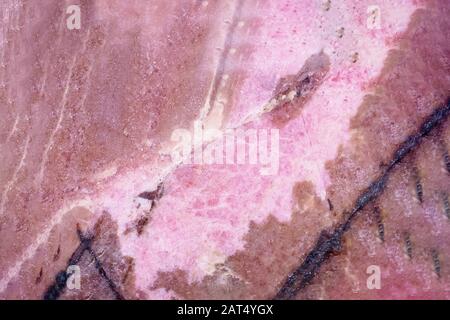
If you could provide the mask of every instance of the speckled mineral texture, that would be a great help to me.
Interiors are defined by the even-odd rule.
[[[353,299],[450,298],[450,104],[450,3],[445,0],[379,0],[374,8],[372,1],[332,1],[254,0],[203,1],[79,0],[81,24],[79,29],[67,28],[69,0],[3,0],[0,4],[0,244],[0,299],[272,299]],[[270,133],[278,148],[270,170],[262,165],[263,154],[236,160],[233,155],[225,161],[207,162],[209,151],[221,158],[225,135],[238,131]],[[174,139],[176,131],[195,136],[187,151],[194,155],[194,162],[175,159],[174,152],[187,146]],[[67,266],[79,266],[81,288],[69,289]],[[380,271],[380,288],[371,289],[368,280],[374,267]],[[257,141],[261,145],[265,135],[258,135]]]

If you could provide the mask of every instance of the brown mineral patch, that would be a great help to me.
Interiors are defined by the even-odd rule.
[[[440,131],[433,132],[396,170],[391,177],[385,191],[375,203],[383,214],[384,242],[376,241],[379,236],[378,222],[373,212],[373,206],[369,206],[356,221],[346,236],[347,253],[337,257],[324,266],[322,271],[312,285],[299,295],[300,298],[351,298],[355,299],[378,298],[431,298],[448,299],[450,278],[450,253],[447,244],[450,240],[450,222],[446,214],[445,196],[450,192],[450,178],[446,169],[440,140],[444,137],[447,142],[450,138],[450,123],[448,119]],[[378,265],[382,273],[382,288],[378,290],[369,290],[366,286],[366,268],[370,265]],[[416,170],[420,175],[423,193],[421,202],[417,197]]]
[[[43,292],[51,285],[57,272],[65,268],[68,260],[79,244],[79,239],[76,232],[77,228],[86,229],[87,224],[83,223],[92,220],[92,213],[85,208],[81,207],[76,207],[65,214],[61,222],[54,227],[51,231],[48,240],[39,246],[31,259],[25,261],[23,267],[18,275],[11,280],[6,291],[0,297],[4,299],[38,299],[42,298]],[[17,247],[14,244],[11,250]]]
[[[330,68],[330,63],[329,58],[325,53],[321,52],[308,58],[305,63],[297,74],[280,79],[275,89],[274,97],[269,103],[269,111],[268,115],[273,123],[277,127],[282,127],[290,121],[298,116],[303,108],[323,81]]]
[[[92,256],[86,251],[85,251],[78,264],[80,267],[81,276],[80,283],[80,289],[65,289],[64,293],[58,298],[62,300],[71,300],[75,299],[82,300],[113,300],[116,298],[105,279],[99,275],[98,271],[95,266],[95,262]]]
[[[151,214],[157,203],[160,200],[164,193],[164,187],[163,183],[160,183],[155,190],[151,191],[145,191],[139,194],[137,197],[145,199],[151,202],[150,208],[142,213],[143,214],[133,221],[127,224],[127,226],[124,232],[124,235],[128,234],[133,231],[136,231],[139,236],[144,232],[145,228],[151,220]]]
[[[86,249],[78,265],[81,272],[81,290],[74,289],[65,291],[61,298],[64,299],[116,299],[119,297],[127,299],[132,299],[136,298],[134,268],[134,262],[132,258],[126,256],[122,256],[120,252],[120,245],[117,233],[117,225],[111,218],[109,214],[105,212],[96,224],[93,233],[93,238],[91,246],[92,252]],[[103,271],[99,269],[99,262]]]
[[[314,239],[313,235],[319,233],[320,224],[316,223],[313,218],[315,214],[320,213],[324,219],[329,219],[329,222],[324,224],[331,226],[334,221],[334,216],[329,214],[328,202],[322,202],[314,193],[314,186],[309,182],[301,182],[296,185],[293,191],[293,196],[296,201],[292,219],[289,223],[281,223],[271,216],[262,224],[251,223],[250,230],[245,239],[246,243],[245,249],[232,256],[222,265],[218,266],[214,275],[206,277],[201,283],[188,284],[185,273],[181,271],[161,274],[155,284],[155,288],[168,288],[172,290],[181,298],[191,299],[267,299],[275,295],[279,284],[290,271],[299,263],[307,248],[313,245]]]

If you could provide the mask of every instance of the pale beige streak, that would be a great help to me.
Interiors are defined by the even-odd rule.
[[[54,138],[56,134],[60,129],[65,110],[67,101],[67,97],[70,85],[70,80],[72,76],[73,69],[76,61],[76,56],[74,56],[71,63],[66,83],[62,98],[60,111],[59,112],[57,123],[50,135],[49,140],[45,148],[42,158],[42,160],[37,180],[37,185],[40,186],[42,182],[46,166],[48,159],[48,153],[52,147],[54,143]]]
[[[81,109],[84,107],[85,103],[86,100],[90,90],[91,84],[92,78],[91,80],[91,75],[93,70],[96,63],[96,59],[94,57],[94,59],[90,65],[89,65],[87,74],[87,78],[85,81],[86,84],[85,85],[86,89],[84,94],[81,100],[79,105]],[[105,39],[99,49],[99,53],[97,55],[98,57],[101,53],[106,43],[106,41]],[[87,38],[84,45],[84,51],[85,49],[86,43],[88,39],[89,38]],[[88,33],[88,37],[90,32],[90,30]]]
[[[18,7],[18,2],[2,0],[0,1],[1,21],[0,25],[1,31],[0,38],[1,52],[0,69],[2,73],[0,73],[1,77],[1,82],[0,87],[5,87],[7,82],[5,81],[6,77],[6,65],[5,61],[6,57],[6,48],[8,44],[7,34],[8,36],[8,30],[16,30],[17,28],[16,23],[14,23],[14,19],[17,15]],[[9,100],[10,97],[9,90],[9,85],[6,92],[6,96]]]
[[[16,116],[14,123],[11,130],[10,129],[10,133],[8,135],[5,143],[8,143],[12,137],[13,135],[17,130],[17,128],[20,118],[19,116]]]
[[[44,175],[46,167],[46,164],[48,160],[48,154],[50,150],[53,146],[55,137],[61,126],[62,121],[64,117],[65,109],[66,109],[68,92],[69,92],[71,79],[73,74],[73,70],[75,66],[77,59],[77,55],[74,56],[70,65],[68,75],[65,86],[61,102],[61,106],[58,117],[57,123],[50,135],[49,140],[45,148],[42,158],[42,160],[36,183],[39,187],[41,185]],[[82,55],[86,49],[86,44],[90,34],[90,30],[88,30],[87,35],[83,42]]]
[[[50,60],[50,55],[45,59],[44,72],[44,73],[42,77],[41,85],[39,91],[39,95],[42,95],[45,89],[46,83],[47,83],[48,73],[48,68]],[[66,21],[66,17],[64,14],[61,21],[59,25],[57,36],[57,40],[56,44],[53,48],[58,48],[61,42],[62,36],[62,30],[63,32],[64,28],[66,25],[64,22]],[[66,7],[66,5],[63,6]]]
[[[221,77],[220,71],[222,67],[222,63],[224,63],[224,59],[223,55],[227,53],[223,52],[225,49],[229,38],[232,31],[232,23],[223,22],[224,27],[219,28],[217,31],[219,34],[214,40],[221,44],[220,49],[220,54],[213,52],[212,60],[213,58],[214,71],[212,79],[205,102],[203,106],[200,110],[199,120],[203,120],[210,112],[214,107],[214,102],[211,100],[215,85],[218,83],[218,77]],[[233,20],[233,18],[236,14],[239,4],[241,0],[236,0],[227,2],[227,9],[224,14],[223,20],[228,21]]]
[[[5,203],[7,202],[8,194],[14,184],[16,183],[18,174],[25,164],[25,160],[28,152],[28,149],[30,140],[30,136],[29,134],[26,138],[21,157],[17,166],[11,178],[6,185],[6,186],[2,194],[0,202],[0,215],[3,215],[4,211]]]
[[[71,204],[60,209],[53,217],[50,221],[46,229],[42,231],[24,253],[11,268],[9,268],[5,275],[0,281],[0,293],[4,291],[12,279],[18,275],[24,263],[34,256],[39,247],[47,241],[53,228],[60,223],[67,212],[74,208],[79,206],[90,207],[92,203],[88,199],[72,202]],[[41,184],[45,170],[46,163],[48,160],[48,154],[54,142],[54,138],[59,129],[60,129],[66,106],[70,83],[77,57],[76,54],[72,60],[69,70],[67,79],[61,102],[61,108],[59,112],[57,123],[50,136],[49,141],[44,151],[43,158],[38,176],[38,183]],[[10,189],[15,182],[20,169],[24,166],[30,139],[28,134],[23,153],[20,161],[14,173],[12,178],[8,183],[2,195],[0,207],[0,213],[3,213],[4,205],[7,200],[7,195]],[[47,70],[46,70],[41,84],[40,93],[42,94],[46,84]],[[82,54],[86,49],[86,45],[90,35],[90,30],[88,30],[87,35],[83,43]],[[16,129],[18,118],[17,119],[8,138],[9,139]],[[58,34],[58,44],[60,41],[62,27],[60,27]],[[83,106],[87,95],[87,91],[82,100],[81,104]],[[88,76],[89,78],[92,70],[90,66]]]
[[[47,242],[50,235],[52,229],[61,222],[66,213],[67,213],[74,208],[83,206],[87,208],[92,207],[93,202],[89,199],[85,199],[81,200],[78,200],[61,208],[51,220],[48,227],[41,233],[37,237],[33,242],[26,250],[25,252],[15,265],[8,270],[5,277],[0,280],[0,293],[4,291],[11,280],[18,275],[21,269],[23,264],[28,260],[32,258],[35,254],[40,245]],[[91,74],[94,67],[94,63],[89,67],[87,83],[89,89],[91,80]],[[88,90],[87,88],[86,91],[80,103],[81,108],[84,104],[88,94]],[[85,43],[86,44],[89,35],[89,31]],[[84,46],[83,52],[85,49],[85,45]],[[105,44],[101,47],[103,48]],[[54,130],[55,134],[57,132]],[[70,74],[69,79],[70,81]],[[67,91],[67,85],[66,88]]]

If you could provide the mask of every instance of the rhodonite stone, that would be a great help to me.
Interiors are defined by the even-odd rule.
[[[450,2],[443,0],[324,1],[260,0],[198,1],[82,0],[75,4],[65,0],[1,0],[0,7],[0,299],[450,299],[450,19]]]

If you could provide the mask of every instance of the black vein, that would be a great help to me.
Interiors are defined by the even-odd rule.
[[[124,298],[113,281],[112,280],[108,275],[97,256],[93,249],[90,247],[86,248],[93,258],[95,263],[95,266],[100,275],[105,279],[114,295],[117,300],[124,300]]]
[[[54,283],[48,288],[44,294],[43,299],[46,300],[57,300],[65,290],[67,282],[70,276],[66,271],[69,266],[78,264],[86,250],[93,257],[95,264],[95,266],[101,277],[105,279],[117,300],[123,300],[124,298],[119,291],[114,283],[111,279],[107,274],[100,261],[92,248],[93,235],[84,235],[78,227],[77,232],[80,242],[79,246],[75,250],[71,256],[68,262],[65,270],[59,271],[55,277]]]
[[[342,239],[343,235],[350,227],[354,219],[357,215],[368,203],[377,198],[383,191],[390,175],[396,166],[423,141],[421,140],[446,120],[450,113],[450,99],[448,99],[445,105],[439,107],[428,117],[425,120],[416,133],[408,137],[399,147],[395,152],[389,163],[385,168],[383,172],[357,199],[350,213],[344,214],[344,220],[330,233],[323,231],[312,250],[306,256],[304,260],[286,279],[274,298],[277,299],[291,299],[296,296],[298,292],[307,286],[315,276],[324,262],[334,254],[340,251]]]

